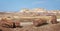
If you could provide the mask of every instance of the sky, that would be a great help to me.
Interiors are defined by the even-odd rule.
[[[60,10],[60,0],[0,0],[0,11],[5,11],[3,12],[7,11],[14,12],[19,11],[23,8],[27,8],[31,9],[36,8],[44,8],[48,10],[58,10],[56,9]]]

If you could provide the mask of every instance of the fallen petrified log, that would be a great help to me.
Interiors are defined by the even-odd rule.
[[[1,25],[5,27],[17,28],[15,27],[20,26],[20,22],[14,22],[12,19],[8,18],[10,19],[6,18],[2,18],[1,21]]]
[[[51,15],[53,16],[49,17],[49,20],[48,20],[44,18],[35,19],[33,22],[34,27],[35,26],[39,26],[43,24],[49,23],[50,24],[56,24],[57,23],[57,19],[56,15]],[[48,21],[48,22],[47,23],[47,21]]]
[[[39,26],[46,23],[46,20],[45,20],[41,18],[39,19],[35,19],[33,22],[34,27],[35,26]]]
[[[49,21],[51,22],[49,23],[56,24],[57,23],[57,19],[56,15],[52,15]]]

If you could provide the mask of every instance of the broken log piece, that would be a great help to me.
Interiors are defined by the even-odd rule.
[[[50,19],[50,23],[55,24],[57,23],[57,16],[56,15],[52,15]]]
[[[47,21],[41,18],[39,19],[35,19],[33,22],[34,27],[35,26],[39,26],[45,24],[46,22]]]

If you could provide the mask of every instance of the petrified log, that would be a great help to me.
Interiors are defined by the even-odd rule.
[[[18,26],[20,26],[20,22],[15,22],[17,21],[14,22],[13,20],[5,18],[2,18],[1,21],[1,25],[6,27],[10,27],[14,28]]]
[[[39,26],[47,22],[45,21],[47,20],[45,20],[41,18],[39,19],[35,19],[33,22],[34,27],[35,26]]]
[[[50,23],[55,24],[57,23],[57,19],[56,15],[52,15],[50,19]]]

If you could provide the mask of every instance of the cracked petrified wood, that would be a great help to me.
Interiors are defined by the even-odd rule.
[[[57,19],[56,15],[52,15],[50,19],[50,21],[52,24],[56,24],[57,23]]]
[[[13,20],[11,19],[6,18],[2,18],[1,21],[1,25],[5,27],[9,27],[14,28],[17,26],[20,26],[20,22],[13,22]]]
[[[33,22],[34,27],[35,26],[39,26],[47,22],[46,21],[46,20],[41,18],[39,19],[35,19]]]

